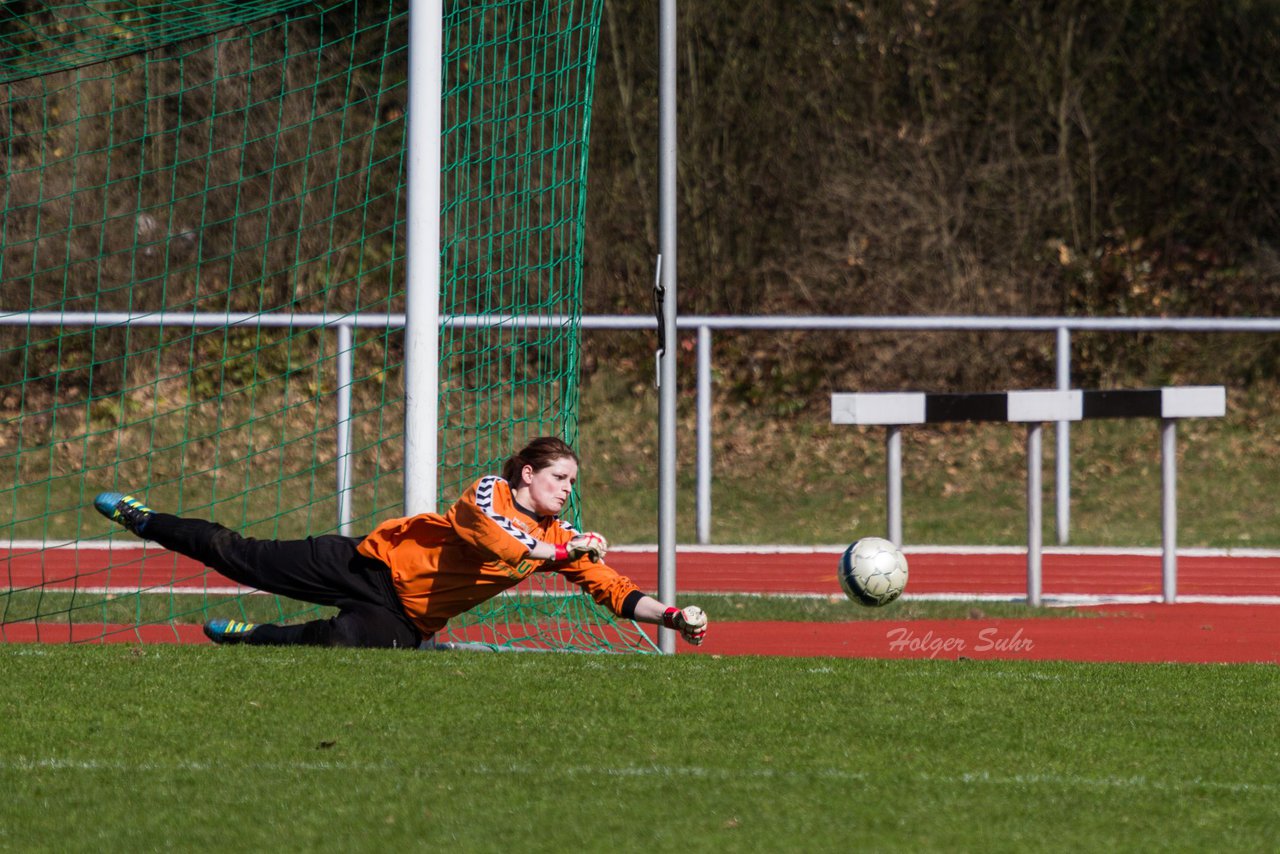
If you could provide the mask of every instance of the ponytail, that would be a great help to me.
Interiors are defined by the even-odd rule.
[[[520,454],[515,454],[506,461],[502,467],[501,476],[505,480],[511,485],[513,489],[519,485],[522,478],[523,467],[527,464]]]

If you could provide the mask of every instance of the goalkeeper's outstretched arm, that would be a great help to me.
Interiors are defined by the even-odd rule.
[[[708,620],[702,609],[696,606],[689,606],[682,609],[667,605],[650,596],[645,596],[636,603],[633,619],[640,622],[662,625],[667,628],[679,631],[686,641],[694,645],[702,645],[707,631]]]
[[[678,631],[691,644],[700,645],[705,638],[708,621],[705,613],[700,607],[690,606],[682,609],[667,605],[656,598],[640,593],[630,582],[602,563],[608,544],[602,535],[595,532],[577,535],[566,544],[538,543],[528,552],[530,559],[564,561],[586,557],[599,568],[588,571],[580,568],[561,570],[604,604],[609,598],[609,594],[597,595],[600,589],[614,587],[616,582],[622,582],[630,592],[619,608],[617,602],[612,606],[619,615],[639,622],[660,625]]]

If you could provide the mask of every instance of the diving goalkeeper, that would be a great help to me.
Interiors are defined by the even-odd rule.
[[[600,534],[579,532],[559,518],[576,482],[580,460],[570,446],[555,437],[537,438],[505,462],[501,476],[480,477],[445,514],[432,513],[388,520],[364,538],[328,535],[293,541],[248,539],[216,523],[156,512],[133,496],[107,492],[95,497],[96,510],[138,536],[199,561],[239,583],[275,594],[339,609],[335,617],[284,625],[217,619],[204,624],[204,633],[216,643],[416,648],[429,644],[446,622],[536,573],[557,572],[619,617],[678,630],[689,644],[702,644],[708,626],[705,615],[699,607],[673,608],[646,594],[603,562],[608,544]]]

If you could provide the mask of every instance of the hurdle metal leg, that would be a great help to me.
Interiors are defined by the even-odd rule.
[[[1175,603],[1177,595],[1177,559],[1176,548],[1177,517],[1176,498],[1177,494],[1176,419],[1164,418],[1161,423],[1162,516],[1162,590],[1164,603]]]
[[[1027,453],[1027,496],[1028,520],[1027,540],[1028,544],[1027,559],[1027,604],[1034,607],[1040,606],[1042,593],[1042,423],[1029,423],[1026,443]]]
[[[902,511],[902,472],[901,449],[901,428],[896,425],[889,425],[886,434],[887,520],[886,537],[900,548],[903,542]]]

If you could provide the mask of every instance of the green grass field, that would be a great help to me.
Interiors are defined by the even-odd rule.
[[[707,851],[800,851],[1273,850],[1280,780],[1276,670],[1267,666],[1157,666],[1011,662],[479,654],[236,648],[0,645],[2,694],[0,849],[28,851],[227,850]]]
[[[279,849],[518,851],[800,851],[1275,850],[1280,779],[1280,682],[1272,665],[1138,665],[1008,661],[906,661],[688,656],[501,655],[153,646],[0,644],[0,786],[0,851]],[[829,426],[820,413],[784,420],[745,411],[717,421],[713,541],[721,543],[835,543],[884,530],[882,432]],[[904,436],[906,536],[911,543],[1016,544],[1025,542],[1023,434],[999,425],[910,432]],[[1180,545],[1280,546],[1280,506],[1257,498],[1277,494],[1280,422],[1268,406],[1235,396],[1229,419],[1187,425],[1180,433]],[[1159,462],[1154,423],[1104,423],[1073,432],[1073,544],[1154,545],[1159,543]],[[585,523],[618,543],[654,542],[656,494],[648,403],[627,417],[601,413],[589,388],[583,432]],[[176,613],[193,623],[214,615],[278,620],[294,607],[259,596],[236,602],[130,595],[112,598],[29,591],[6,597],[4,618],[148,623]],[[841,599],[725,596],[692,598],[722,621],[1080,616],[1068,609],[1031,609],[1017,603],[905,602],[867,610]],[[102,477],[75,472],[32,485],[1,520],[12,536],[99,538],[112,528],[88,505]],[[256,518],[258,537],[322,531],[332,522],[332,500],[293,482],[210,506],[226,525]],[[680,483],[679,540],[693,541],[692,474]],[[1052,439],[1046,435],[1046,542],[1052,542]],[[692,432],[682,420],[682,471],[692,473]],[[398,493],[358,500],[369,519]],[[274,518],[272,501],[306,509]],[[161,510],[178,496],[156,490]]]

